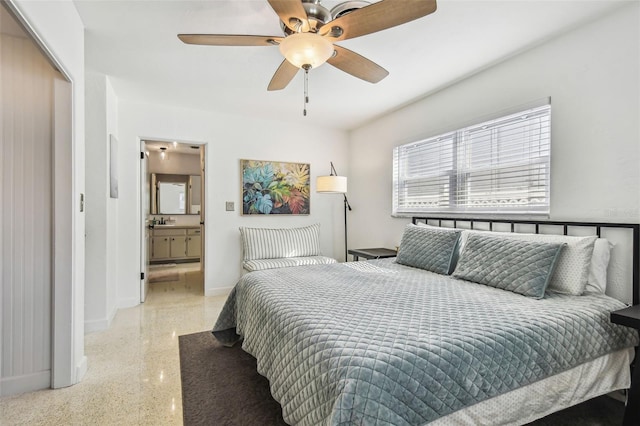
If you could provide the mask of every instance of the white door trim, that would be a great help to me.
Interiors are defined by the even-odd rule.
[[[51,387],[56,388],[68,386],[75,383],[75,366],[73,348],[73,330],[72,325],[74,320],[73,303],[74,296],[73,279],[73,199],[71,189],[73,180],[72,169],[72,121],[70,108],[72,104],[72,90],[71,83],[57,78],[54,82],[54,132],[53,155],[53,248],[52,335],[52,374]]]
[[[150,209],[150,197],[146,194],[150,194],[149,182],[147,170],[148,168],[148,158],[146,154],[146,141],[141,139],[139,142],[141,155],[140,162],[140,183],[141,189],[140,198],[140,209],[141,213],[140,218],[141,243],[140,248],[140,266],[141,274],[140,303],[144,303],[148,292],[149,280],[149,262],[150,256],[149,254],[150,246],[148,225],[146,217],[149,213]]]

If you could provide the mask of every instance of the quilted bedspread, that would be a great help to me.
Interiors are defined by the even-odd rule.
[[[551,294],[541,300],[396,264],[392,258],[383,260],[267,270],[245,274],[232,291],[212,332],[223,344],[230,345],[242,339],[242,348],[257,358],[257,370],[269,379],[273,396],[282,406],[284,420],[290,424],[313,425],[417,425],[426,423],[465,407],[563,371],[607,353],[637,344],[638,338],[636,331],[609,323],[609,312],[625,305],[604,295],[574,296]]]

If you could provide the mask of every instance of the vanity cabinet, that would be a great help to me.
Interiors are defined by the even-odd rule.
[[[170,258],[180,258],[187,257],[186,252],[186,247],[187,245],[185,236],[172,236],[170,243]]]
[[[152,234],[151,261],[182,260],[199,260],[201,252],[200,247],[201,241],[200,232],[200,228],[184,227],[173,227],[161,229],[153,229]]]
[[[186,243],[187,257],[201,257],[201,229],[187,229],[187,241]]]
[[[151,260],[170,258],[170,241],[169,237],[163,236],[153,236],[151,240],[152,241],[151,254]]]

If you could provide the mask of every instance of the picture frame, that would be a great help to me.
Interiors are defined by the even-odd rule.
[[[254,160],[241,159],[242,209],[242,215],[310,215],[310,164],[289,162]]]

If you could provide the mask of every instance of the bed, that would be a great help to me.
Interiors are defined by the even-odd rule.
[[[523,424],[598,395],[630,387],[629,365],[639,338],[636,331],[610,323],[609,312],[625,307],[624,303],[604,294],[605,288],[587,290],[596,245],[602,230],[615,227],[630,231],[634,256],[637,260],[638,225],[508,221],[508,235],[490,231],[505,221],[481,221],[487,230],[477,231],[479,220],[438,218],[433,220],[415,218],[403,233],[398,258],[250,272],[233,288],[212,333],[226,346],[242,341],[242,348],[256,358],[258,371],[269,379],[272,395],[282,406],[284,419],[288,424],[315,425],[376,424],[380,425],[461,424]],[[595,237],[535,236],[543,228],[559,226],[562,234],[578,226],[592,229]],[[637,262],[632,262],[633,300],[639,296]],[[514,231],[519,225],[533,227],[532,237]]]

